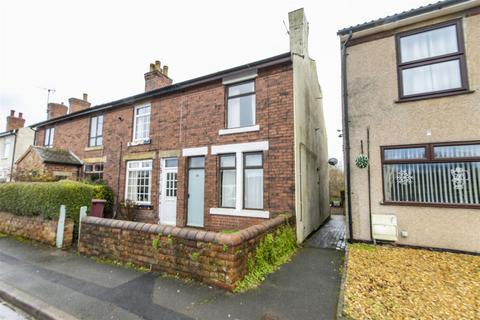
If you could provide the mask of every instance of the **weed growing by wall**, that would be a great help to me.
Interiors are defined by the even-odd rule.
[[[298,248],[296,242],[295,228],[287,224],[274,232],[266,235],[259,243],[254,254],[249,254],[247,262],[248,273],[243,279],[237,282],[235,292],[242,292],[258,286],[265,278],[269,274],[275,271],[283,264],[289,261]]]

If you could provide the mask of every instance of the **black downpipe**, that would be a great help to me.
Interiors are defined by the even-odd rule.
[[[346,75],[347,63],[347,45],[349,41],[352,37],[352,31],[350,31],[347,39],[342,45],[342,55],[341,59],[342,77],[342,93],[343,115],[343,124],[344,146],[345,164],[346,186],[347,208],[348,221],[349,233],[349,242],[353,242],[352,217],[351,192],[350,153],[350,149],[348,106],[347,73]]]

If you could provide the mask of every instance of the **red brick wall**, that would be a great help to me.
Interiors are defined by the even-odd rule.
[[[52,246],[56,246],[56,236],[58,221],[56,220],[47,220],[41,217],[35,217],[19,216],[4,212],[0,212],[0,232],[14,236],[20,236],[24,238],[41,242]],[[68,248],[72,246],[74,224],[73,220],[67,219],[65,222],[63,248]]]
[[[61,172],[65,172],[71,174],[67,177],[70,179],[76,180],[81,172],[81,167],[72,165],[60,164],[43,163],[39,156],[33,150],[29,150],[27,154],[16,164],[16,170],[19,172],[24,172],[32,170],[37,170],[41,174],[51,174],[53,177],[55,171]]]
[[[126,155],[150,151],[179,150],[183,148],[269,140],[269,150],[264,153],[264,208],[274,214],[294,211],[294,173],[293,108],[293,75],[291,63],[259,70],[256,80],[256,119],[261,131],[221,136],[217,135],[219,130],[225,127],[225,88],[221,81],[217,81],[158,98],[150,102],[152,111],[150,131],[151,145],[126,146],[132,139],[134,106],[130,105],[109,111],[104,114],[104,146],[103,150],[85,151],[88,144],[89,121],[88,117],[57,123],[55,127],[54,147],[68,148],[81,158],[86,158],[106,156],[107,161],[104,165],[104,178],[122,201],[125,191],[125,161],[120,160]],[[239,229],[258,222],[262,219],[221,216],[210,216],[209,208],[218,207],[218,156],[207,154],[206,159],[205,180],[205,227],[211,229]],[[185,180],[185,158],[179,157],[177,204],[177,224],[181,226],[186,223]],[[158,153],[153,162],[152,185],[152,219],[158,219],[158,191],[160,163]],[[36,139],[38,146],[43,144],[44,129],[40,129]]]
[[[280,216],[276,218],[233,234],[228,234],[209,232],[191,228],[181,228],[126,221],[88,217],[82,221],[79,250],[83,254],[126,263],[130,263],[156,271],[165,272],[172,275],[178,275],[184,278],[192,278],[229,290],[234,290],[237,281],[242,279],[247,273],[247,261],[249,254],[255,251],[258,244],[265,235],[284,225],[287,219],[291,220],[292,216]],[[158,239],[158,247],[153,245],[153,241]]]

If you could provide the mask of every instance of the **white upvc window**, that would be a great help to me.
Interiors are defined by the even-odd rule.
[[[219,171],[220,177],[220,183],[219,187],[220,191],[219,208],[210,208],[210,214],[265,218],[269,218],[269,211],[264,211],[263,184],[263,151],[268,150],[268,141],[261,141],[257,142],[243,143],[226,145],[212,146],[211,153],[220,157]]]
[[[136,142],[141,141],[148,140],[150,136],[150,127],[151,105],[144,105],[135,107],[134,112],[134,124],[133,141]]]
[[[10,153],[11,143],[10,139],[6,139],[4,140],[3,153],[2,158],[6,159],[9,158]]]
[[[126,188],[126,194],[125,198],[132,201],[137,204],[151,205],[151,188],[152,166],[152,160],[140,160],[138,161],[127,161]]]
[[[227,123],[226,127],[229,129],[255,126],[256,122],[256,105],[255,80],[229,85],[227,88]]]
[[[263,209],[263,152],[256,152],[254,153],[244,153],[244,208],[247,209],[258,210]]]
[[[236,204],[236,154],[230,154],[228,155],[220,155],[219,159],[220,171],[220,207],[225,208],[235,208]]]
[[[49,128],[45,129],[45,133],[44,144],[45,147],[53,147],[54,135],[55,128],[51,127],[53,128]]]

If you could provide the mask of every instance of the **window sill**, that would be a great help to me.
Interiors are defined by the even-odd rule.
[[[260,129],[259,125],[253,125],[255,126],[242,127],[238,128],[220,129],[219,131],[219,135],[226,135],[240,133],[252,132],[259,131]]]
[[[269,213],[268,211],[258,210],[249,210],[243,209],[239,210],[231,208],[210,208],[210,214],[213,215],[222,215],[233,216],[244,217],[263,218],[268,219],[269,217]]]
[[[85,151],[94,151],[103,150],[104,147],[102,146],[95,146],[91,147],[87,147],[86,146]]]
[[[424,207],[428,207],[447,208],[468,209],[480,209],[480,205],[459,204],[443,203],[426,203],[406,202],[381,202],[378,204],[388,206],[403,206]]]
[[[474,90],[463,90],[461,91],[456,91],[426,95],[413,97],[405,98],[398,98],[400,99],[393,101],[396,103],[403,103],[415,101],[432,99],[446,97],[459,95],[470,94],[477,92]]]
[[[133,146],[146,145],[151,144],[151,139],[143,139],[145,140],[140,140],[129,142],[128,141],[128,145],[129,147]]]

